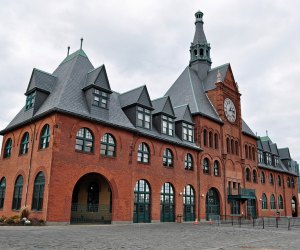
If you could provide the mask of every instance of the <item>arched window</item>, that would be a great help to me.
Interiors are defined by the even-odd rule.
[[[93,152],[93,136],[91,131],[87,128],[82,128],[77,132],[76,139],[76,144],[75,149],[78,150],[86,152]]]
[[[283,209],[284,208],[283,205],[283,199],[281,195],[279,195],[278,200],[278,209]]]
[[[271,185],[275,184],[274,183],[273,175],[274,174],[270,173],[269,180]]]
[[[204,146],[207,146],[207,131],[205,128],[203,131],[203,140]]]
[[[146,143],[142,143],[140,144],[139,145],[138,150],[137,161],[140,162],[145,163],[149,163],[150,159],[150,151],[148,145]]]
[[[257,174],[256,170],[253,170],[252,177],[253,182],[256,183],[257,183]]]
[[[278,180],[277,178],[278,186],[281,186],[281,178],[278,174]]]
[[[41,211],[43,208],[44,186],[45,188],[45,177],[43,173],[44,172],[39,172],[35,179],[34,186],[33,195],[32,206],[32,210]]]
[[[231,153],[234,154],[235,153],[234,146],[234,141],[235,140],[231,139]]]
[[[205,174],[209,174],[210,172],[210,165],[209,167],[210,164],[208,158],[204,158],[203,163],[203,173]]]
[[[213,147],[213,136],[212,132],[209,132],[209,147]]]
[[[22,138],[20,148],[20,155],[22,155],[28,153],[29,145],[29,133],[27,132],[25,132]]]
[[[204,54],[204,51],[201,47],[200,52],[200,53],[201,58]]]
[[[6,181],[5,177],[3,177],[0,182],[0,209],[3,209],[4,205],[5,196],[6,186]]]
[[[251,176],[250,169],[248,168],[246,168],[246,181],[250,182],[251,180]]]
[[[151,193],[149,185],[147,181],[142,179],[137,181],[134,190],[134,223],[138,223],[142,222],[143,223],[150,222],[151,220],[150,212],[151,210]]]
[[[41,132],[40,139],[40,143],[39,147],[40,149],[44,149],[48,147],[49,146],[50,138],[50,127],[47,123],[43,128]]]
[[[238,155],[239,155],[239,150],[238,141],[235,141],[235,154]]]
[[[275,195],[274,197],[273,193],[270,198],[270,208],[272,209],[276,209]]]
[[[164,222],[174,222],[175,220],[175,200],[174,189],[171,183],[164,183],[164,184],[161,189],[161,197],[160,201],[161,213],[161,221]]]
[[[254,162],[255,160],[255,149],[256,148],[252,147],[252,158]]]
[[[288,176],[287,179],[287,185],[290,189],[291,185],[290,182],[290,178]]]
[[[216,133],[215,132],[214,137],[215,149],[218,149],[218,143],[219,145],[218,140],[218,134]]]
[[[248,148],[249,152],[249,160],[252,160],[252,153],[250,145]]]
[[[214,161],[214,176],[220,176],[220,172],[219,163],[218,161]]]
[[[267,209],[267,198],[264,192],[262,195],[262,209]]]
[[[192,155],[188,153],[187,155],[186,153],[185,160],[185,169],[188,170],[193,170],[193,160]]]
[[[4,149],[4,158],[9,158],[11,156],[12,146],[12,139],[10,138],[6,141]]]
[[[247,160],[248,158],[248,147],[249,146],[245,145],[245,156]]]
[[[190,185],[188,185],[184,187],[183,197],[184,213],[184,220],[187,221],[194,221],[195,219],[195,199],[194,190],[192,186]]]
[[[109,156],[113,157],[116,156],[116,145],[115,140],[111,134],[104,134],[101,139],[101,145],[100,154],[102,155]]]
[[[228,137],[226,140],[227,152],[227,154],[230,154],[230,141]]]
[[[264,172],[261,172],[261,183],[264,184],[265,182],[265,176]]]
[[[195,48],[194,53],[194,55],[197,56],[197,50]]]
[[[294,178],[291,178],[291,187],[294,188],[295,187]]]
[[[23,176],[21,175],[19,175],[16,180],[14,188],[13,198],[12,209],[15,210],[19,210],[21,206],[22,197],[23,185]]]
[[[172,167],[173,165],[173,155],[172,151],[168,148],[167,147],[164,151],[163,158],[163,165],[165,166]]]

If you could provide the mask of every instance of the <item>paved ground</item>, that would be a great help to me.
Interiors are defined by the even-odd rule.
[[[278,249],[300,249],[300,231],[289,231],[281,229],[264,229],[242,228],[227,226],[210,226],[206,224],[195,225],[188,223],[176,224],[178,223],[161,223],[157,224],[142,224],[120,225],[82,225],[60,226],[48,226],[38,227],[30,226],[26,227],[22,226],[0,226],[0,250],[9,249],[228,249],[232,250],[239,249],[261,250]]]

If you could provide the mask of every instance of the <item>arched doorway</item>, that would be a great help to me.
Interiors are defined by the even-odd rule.
[[[71,217],[71,223],[104,223],[106,224],[111,222],[112,212],[112,198],[111,189],[109,184],[107,180],[101,175],[97,173],[90,173],[81,177],[77,182],[73,190],[72,196]]]
[[[160,207],[162,208],[160,209],[161,215],[161,222],[174,222],[175,220],[175,204],[174,193],[174,189],[171,183],[164,183],[161,190]]]
[[[256,199],[248,199],[247,202],[247,217],[251,219],[253,219],[257,218],[256,202]]]
[[[195,219],[195,193],[193,187],[190,185],[188,185],[184,187],[183,199],[184,209],[184,215],[183,217],[184,221],[194,221]]]
[[[206,195],[206,220],[211,220],[209,219],[215,220],[213,219],[218,219],[220,215],[220,201],[219,196],[215,188],[210,188]]]
[[[134,207],[133,222],[136,223],[147,223],[151,222],[151,218],[150,214],[151,210],[151,193],[148,182],[144,180],[138,180],[136,183],[134,190]]]
[[[293,197],[291,203],[292,213],[292,217],[297,217],[298,216],[297,205],[297,201],[295,197]]]

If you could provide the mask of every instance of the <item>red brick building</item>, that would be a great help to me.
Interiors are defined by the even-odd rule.
[[[278,212],[283,216],[297,216],[298,197],[297,176],[290,168],[291,157],[287,148],[279,149],[268,137],[258,138],[242,119],[240,93],[229,64],[211,68],[210,47],[203,30],[203,13],[197,11],[195,36],[190,48],[190,63],[163,97],[152,101],[145,86],[120,94],[111,89],[105,66],[94,68],[82,48],[66,57],[52,75],[34,68],[26,93],[26,102],[24,107],[1,133],[3,141],[0,163],[0,215],[10,216],[16,214],[25,205],[31,209],[33,216],[57,223],[97,221],[106,223],[175,221],[178,215],[182,215],[185,222],[197,219],[212,219],[225,215],[242,215],[250,217],[273,216]]]

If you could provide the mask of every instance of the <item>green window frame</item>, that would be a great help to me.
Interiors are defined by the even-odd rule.
[[[9,158],[11,156],[12,148],[12,139],[10,138],[9,137],[5,144],[4,151],[4,158]]]
[[[143,223],[151,222],[151,192],[149,184],[146,180],[141,179],[136,182],[136,184],[134,188],[134,219],[134,223],[136,223],[145,222]]]
[[[29,133],[27,132],[25,132],[22,138],[20,148],[20,155],[23,155],[28,153],[29,147]]]
[[[163,156],[163,166],[172,167],[173,167],[174,162],[173,155],[172,151],[168,148],[167,147],[164,151]]]
[[[273,193],[270,197],[270,208],[272,209],[276,209],[275,195],[274,197]]]
[[[284,209],[283,203],[283,199],[281,195],[279,195],[278,198],[278,209]]]
[[[263,152],[260,150],[258,150],[258,161],[259,163],[263,163]]]
[[[203,163],[203,173],[206,174],[210,174],[210,163],[208,159],[209,158],[204,158]]]
[[[274,184],[273,174],[271,172],[269,176],[269,181],[271,185],[275,185]]]
[[[93,139],[93,135],[91,131],[87,128],[80,128],[77,133],[76,136],[76,142],[75,149],[81,151],[85,152],[92,153],[94,148],[93,144],[94,140]]]
[[[107,109],[108,105],[109,98],[109,94],[107,92],[101,91],[97,89],[94,89],[93,96],[93,105],[99,107]]]
[[[262,209],[267,209],[268,208],[267,203],[267,198],[264,192],[262,195]]]
[[[35,98],[36,94],[35,91],[31,93],[28,95],[27,94],[26,101],[25,110],[29,110],[29,109],[33,108],[34,102],[35,102]]]
[[[16,180],[14,188],[13,199],[12,206],[12,210],[19,210],[21,206],[22,199],[23,183],[23,176],[21,175],[19,175]]]
[[[214,161],[214,176],[220,176],[220,170],[219,163],[216,159],[216,161]]]
[[[287,178],[287,185],[290,189],[291,185],[290,178],[288,176]]]
[[[40,149],[44,149],[49,147],[50,137],[50,127],[47,123],[42,129],[40,137],[40,143],[39,147]]]
[[[116,145],[114,137],[110,134],[107,133],[103,135],[101,139],[101,145],[100,154],[106,156],[115,157],[116,155]]]
[[[251,176],[250,169],[248,168],[246,168],[246,181],[251,182]]]
[[[138,148],[137,161],[143,163],[149,163],[150,161],[150,151],[148,145],[146,143],[143,143],[139,144]]]
[[[257,183],[257,174],[256,170],[253,170],[252,177],[253,183]]]
[[[6,181],[5,177],[3,177],[0,182],[0,209],[3,209],[4,205],[5,198],[6,186]]]
[[[183,197],[184,215],[184,220],[187,221],[194,221],[195,219],[195,195],[194,188],[190,185],[188,185],[184,187]]]
[[[278,179],[277,180],[278,186],[281,186],[281,179],[280,175],[278,175]]]
[[[182,123],[183,129],[183,140],[191,142],[194,142],[194,126],[186,123]]]
[[[294,178],[291,178],[291,187],[294,188],[295,187]]]
[[[148,129],[151,129],[151,111],[148,109],[141,107],[138,106],[137,109],[137,126],[140,127]]]
[[[45,184],[45,177],[43,173],[44,172],[39,172],[35,179],[33,193],[32,206],[32,210],[38,211],[42,211],[43,207],[44,190]]]
[[[191,154],[189,152],[187,155],[186,153],[185,160],[185,169],[188,170],[193,170],[194,167],[193,164],[194,166],[193,162],[193,158]]]
[[[265,173],[263,172],[261,172],[261,183],[264,184],[265,184]]]
[[[172,136],[174,135],[174,119],[170,117],[163,115],[162,116],[162,133],[167,135]]]
[[[161,221],[164,222],[171,222],[175,221],[175,196],[174,189],[172,184],[168,182],[167,182],[165,183],[164,183],[161,189],[160,197],[161,217]]]

